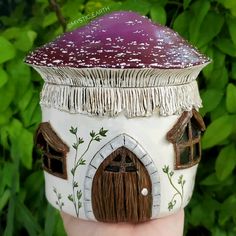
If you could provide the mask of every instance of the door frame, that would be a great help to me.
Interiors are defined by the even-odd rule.
[[[96,219],[93,213],[92,202],[92,185],[95,174],[100,165],[112,152],[121,147],[125,147],[135,154],[137,158],[141,161],[146,169],[150,177],[152,185],[152,200],[153,198],[152,207],[152,215],[151,219],[153,218],[157,218],[159,214],[160,210],[160,179],[157,167],[156,166],[152,159],[149,155],[139,143],[133,138],[127,134],[124,133],[117,136],[103,146],[93,157],[88,165],[84,183],[84,209],[85,215],[88,219],[96,221]]]

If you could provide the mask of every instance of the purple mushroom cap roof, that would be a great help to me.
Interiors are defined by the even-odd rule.
[[[94,20],[87,25],[70,32],[68,32],[51,42],[32,52],[26,57],[25,62],[36,66],[55,67],[92,68],[96,67],[107,68],[185,68],[208,63],[210,59],[203,55],[175,32],[169,28],[161,25],[152,23],[148,18],[141,16],[137,13],[125,11],[120,11],[105,15]]]

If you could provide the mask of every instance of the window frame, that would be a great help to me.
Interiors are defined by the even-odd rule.
[[[193,111],[185,112],[183,113],[174,126],[167,134],[167,140],[174,144],[175,158],[175,168],[176,170],[189,168],[199,163],[201,159],[202,154],[201,147],[201,132],[205,130],[205,125],[203,120],[199,113],[195,110],[191,110]],[[181,149],[183,149],[184,148],[190,148],[189,158],[189,162],[186,164],[181,164]],[[194,137],[193,135],[192,122],[193,118],[196,122],[195,127],[196,125],[199,131],[198,136]],[[198,148],[198,152],[199,156],[195,159],[194,152],[195,144]],[[186,141],[181,140],[182,137],[186,131],[187,128],[187,130],[188,140]]]
[[[42,152],[42,168],[48,173],[55,176],[63,179],[67,179],[67,168],[66,157],[69,150],[68,146],[60,139],[56,133],[52,128],[49,122],[44,122],[39,125],[39,126],[36,133],[36,137],[35,140],[38,148],[40,148]],[[51,165],[52,160],[57,160],[61,162],[62,164],[62,171],[63,173],[56,172],[52,170]],[[43,138],[46,145],[46,147],[41,145],[40,144],[39,139],[39,135],[42,135],[41,139]],[[55,155],[50,153],[49,148],[49,147],[58,153],[61,156]],[[48,167],[45,166],[44,162],[44,158],[47,158]]]

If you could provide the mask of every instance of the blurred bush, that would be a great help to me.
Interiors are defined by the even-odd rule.
[[[32,0],[26,1],[14,0],[8,1],[0,1],[0,164],[0,235],[8,236],[15,235],[54,235],[58,236],[65,235],[59,213],[47,204],[44,195],[44,182],[39,155],[33,146],[33,138],[35,130],[41,119],[41,114],[39,104],[39,95],[42,85],[42,81],[38,74],[23,63],[23,59],[29,51],[53,39],[63,32],[63,27],[69,31],[87,23],[88,16],[102,14],[116,10],[132,10],[148,16],[155,22],[167,25],[175,30],[206,54],[214,60],[201,74],[198,79],[204,106],[201,110],[208,127],[203,137],[203,157],[199,168],[194,196],[186,210],[186,220],[185,231],[186,235],[199,235],[230,236],[236,235],[236,195],[235,191],[236,179],[235,171],[236,163],[236,44],[236,1],[230,0],[130,0],[123,1],[113,0],[80,0],[74,1],[64,0],[58,1],[62,17],[58,17],[53,6],[46,0]]]

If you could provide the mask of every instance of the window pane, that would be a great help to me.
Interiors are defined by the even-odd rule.
[[[182,165],[186,165],[190,163],[191,162],[190,153],[191,155],[190,148],[188,147],[184,147],[186,148],[181,148],[180,151],[180,163],[178,164]]]
[[[132,161],[129,156],[126,156],[126,160],[125,158],[126,163],[132,163]]]
[[[63,166],[62,161],[52,158],[50,159],[51,163],[51,171],[54,172],[58,173],[63,174]]]
[[[106,171],[113,172],[119,172],[119,166],[115,166],[109,165],[105,168]]]
[[[126,167],[126,172],[136,172],[137,170],[135,166],[130,166]]]
[[[192,122],[192,133],[193,139],[198,137],[202,134],[201,133],[198,127],[195,122]]]
[[[200,157],[200,147],[199,143],[197,143],[193,145],[193,157],[194,161],[197,161]]]
[[[61,157],[62,157],[62,153],[58,152],[49,145],[48,146],[48,152],[54,156]]]
[[[121,155],[119,153],[113,160],[113,161],[118,162],[122,161],[121,160]]]
[[[42,134],[40,134],[42,133],[38,134],[37,139],[37,146],[43,150],[46,151],[47,149],[47,144]]]
[[[188,129],[188,125],[187,125],[182,136],[181,137],[180,142],[183,143],[188,141],[189,140]]]
[[[47,168],[49,168],[48,157],[45,155],[43,155],[43,166]]]

